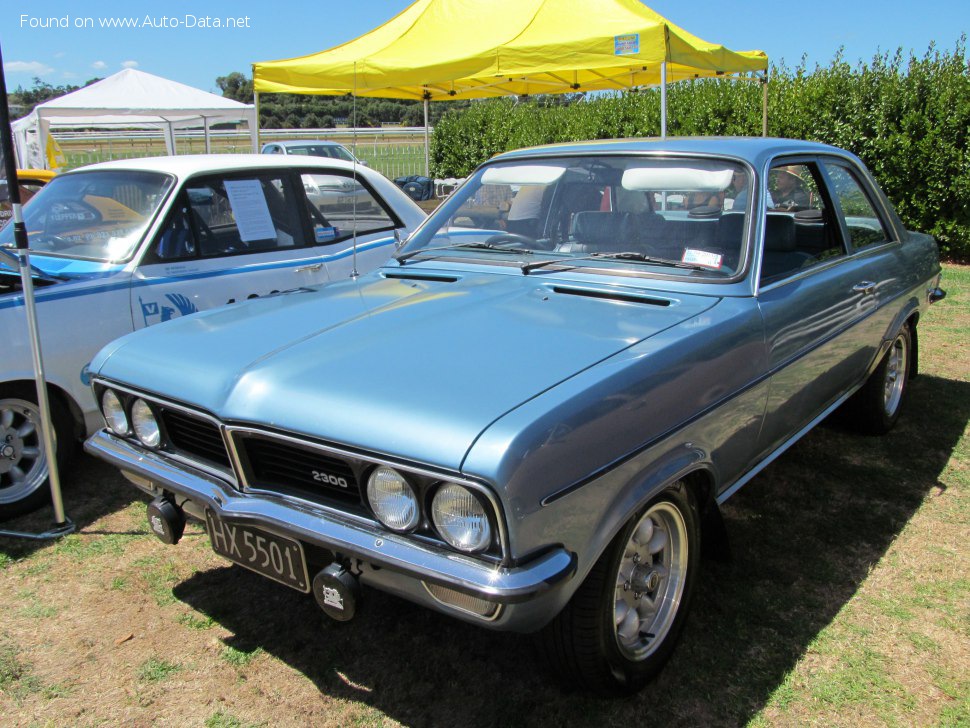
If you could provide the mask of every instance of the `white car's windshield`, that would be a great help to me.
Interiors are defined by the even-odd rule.
[[[132,256],[157,210],[173,184],[173,178],[160,173],[112,170],[73,173],[56,178],[38,193],[23,210],[31,251],[66,257],[110,262],[126,260]],[[12,246],[14,242],[12,226],[8,225],[0,233],[0,245]]]
[[[523,265],[526,272],[540,268],[554,269],[558,264],[591,266],[600,269],[634,268],[642,272],[727,278],[738,271],[742,257],[750,176],[743,164],[725,159],[603,155],[526,159],[490,165],[478,171],[436,214],[434,219],[399,254],[398,259],[413,260],[442,248],[500,262],[512,260]]]

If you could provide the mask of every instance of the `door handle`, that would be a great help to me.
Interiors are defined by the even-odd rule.
[[[319,271],[323,267],[323,263],[318,263],[300,267],[294,269],[294,273],[313,272]]]
[[[876,285],[874,282],[868,281],[864,281],[853,286],[852,291],[866,295],[871,295],[875,292]]]

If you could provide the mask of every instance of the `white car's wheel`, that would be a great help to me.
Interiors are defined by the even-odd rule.
[[[0,389],[0,521],[37,509],[51,498],[48,483],[48,461],[44,446],[39,409],[28,387],[15,386]],[[51,399],[50,404],[56,442],[65,443],[59,449],[59,464],[62,469],[68,465],[73,448],[71,420],[57,400]]]

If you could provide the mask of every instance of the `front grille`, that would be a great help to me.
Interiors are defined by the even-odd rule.
[[[360,490],[357,476],[348,462],[310,447],[306,447],[279,440],[250,436],[238,440],[247,472],[249,488],[268,490],[297,496],[313,502],[325,503],[331,501],[356,504],[360,502]]]
[[[219,426],[208,420],[177,410],[162,406],[160,413],[163,426],[170,442],[177,452],[187,454],[226,469],[231,469],[230,461]]]

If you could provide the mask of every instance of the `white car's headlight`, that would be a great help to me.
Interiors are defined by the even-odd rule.
[[[161,434],[159,426],[151,407],[142,399],[137,399],[132,406],[131,413],[132,424],[136,435],[143,445],[153,449],[159,447],[161,440]]]
[[[379,521],[388,528],[397,531],[408,531],[416,527],[420,521],[420,507],[414,490],[402,474],[389,467],[383,466],[376,469],[369,477],[367,487],[367,496],[371,507]]]
[[[104,392],[101,399],[102,413],[109,428],[114,434],[121,436],[126,436],[130,434],[130,428],[126,412],[122,403],[116,393],[109,389]]]
[[[454,548],[469,553],[483,550],[488,547],[492,539],[492,530],[487,513],[481,502],[469,489],[455,483],[446,483],[438,489],[432,501],[432,520],[440,535]]]

